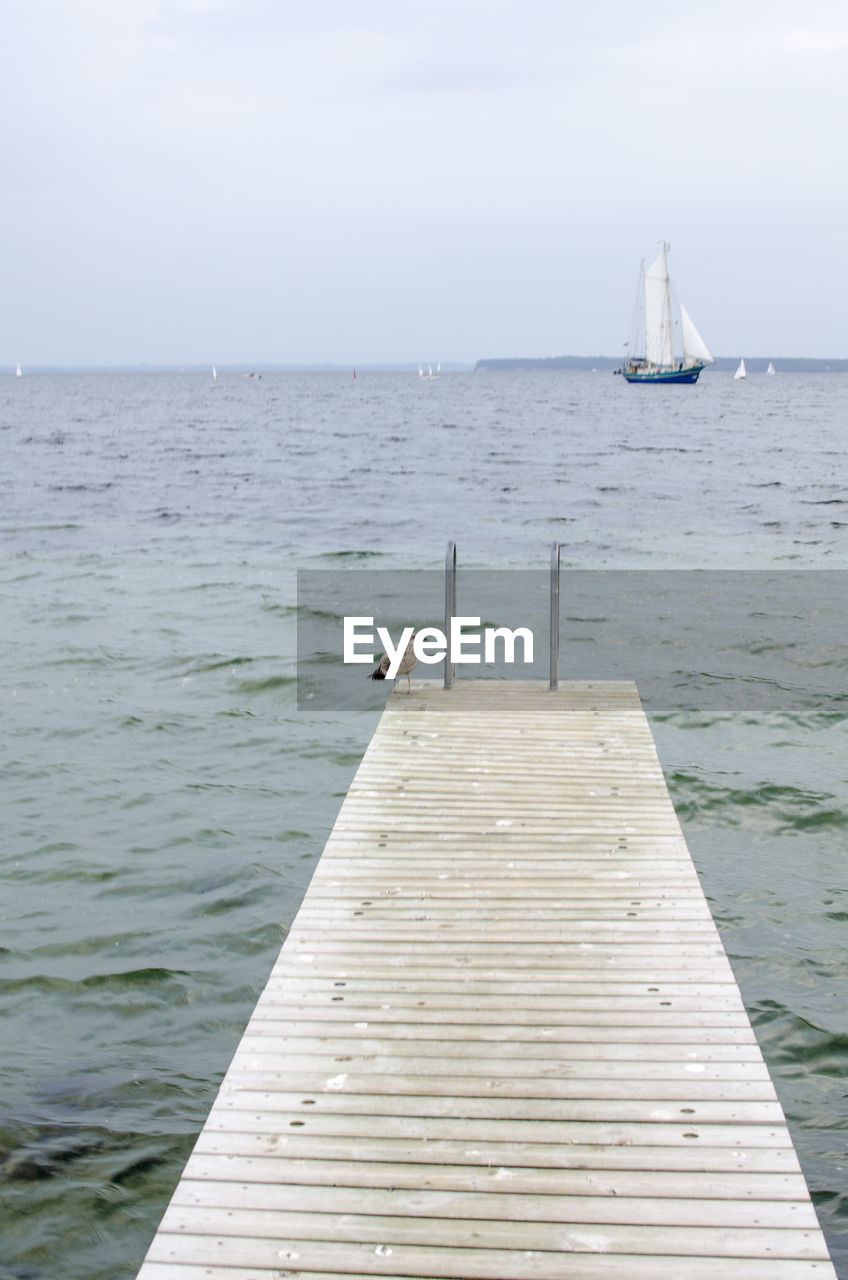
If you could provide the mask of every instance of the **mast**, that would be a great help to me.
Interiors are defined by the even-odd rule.
[[[662,368],[671,368],[674,364],[673,329],[667,256],[668,244],[662,240],[660,253],[645,273],[646,358],[649,364]]]

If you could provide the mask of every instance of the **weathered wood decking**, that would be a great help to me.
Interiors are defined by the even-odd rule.
[[[299,912],[142,1268],[138,1280],[268,1280],[272,1277],[475,1277],[481,1280],[834,1280],[835,1274],[773,1089],[673,810],[636,691],[631,684],[563,685],[558,691],[516,682],[461,682],[448,691],[414,682],[412,696],[394,694],[364,757]]]

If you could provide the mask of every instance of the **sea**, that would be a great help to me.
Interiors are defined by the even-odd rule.
[[[839,1276],[848,1280],[848,660],[844,637],[848,559],[848,376],[780,373],[773,376],[706,372],[695,387],[634,387],[606,372],[402,373],[317,373],[42,372],[0,378],[0,708],[0,886],[0,1280],[123,1280],[135,1275],[300,902],[347,789],[392,688],[357,677],[356,698],[304,708],[298,697],[298,573],[442,572],[449,541],[456,544],[460,600],[464,571],[548,572],[554,543],[561,565],[560,677],[629,676],[639,683],[673,801],[777,1088]],[[698,638],[693,648],[675,646],[672,601],[702,601],[680,630]],[[625,598],[631,623],[611,636],[610,623]]]

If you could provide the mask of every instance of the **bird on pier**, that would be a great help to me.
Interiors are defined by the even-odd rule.
[[[410,673],[419,663],[413,647],[416,632],[413,632],[399,665],[397,675],[407,674],[408,686],[408,693],[411,693]],[[370,676],[370,680],[384,680],[389,672],[390,660],[388,654],[384,654],[377,666]],[[397,677],[394,678],[394,689],[396,689]]]

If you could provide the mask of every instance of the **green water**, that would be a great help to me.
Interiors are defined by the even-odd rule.
[[[3,710],[0,941],[0,1279],[5,1280],[112,1280],[134,1276],[301,898],[384,700],[378,688],[370,710],[296,711],[295,569],[349,566],[440,568],[447,536],[457,537],[462,565],[545,565],[551,538],[562,540],[564,567],[841,568],[845,563],[843,385],[838,378],[786,379],[740,407],[730,381],[704,379],[688,401],[677,388],[650,402],[586,375],[441,378],[423,403],[417,381],[284,377],[214,390],[201,378],[46,375],[0,391],[2,606],[0,700]],[[749,680],[707,670],[675,673],[676,702],[645,695],[669,786],[778,1090],[840,1275],[848,1277],[846,926],[846,654],[812,629],[777,661],[747,638],[739,641],[768,695],[751,699]],[[732,647],[737,611],[708,613],[702,625]]]

